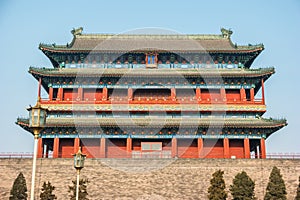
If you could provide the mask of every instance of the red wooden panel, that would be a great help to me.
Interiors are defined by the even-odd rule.
[[[224,153],[223,142],[224,141],[220,140],[204,139],[204,145],[203,149],[204,157],[207,158],[224,158]]]
[[[241,139],[233,139],[229,140],[230,153],[230,157],[233,156],[235,156],[237,158],[244,158],[244,141]]]
[[[178,145],[178,157],[183,158],[198,158],[198,148],[197,141],[193,139],[178,139],[177,143]]]
[[[87,158],[99,158],[100,156],[100,139],[81,139],[82,152],[87,155]]]
[[[95,94],[95,99],[98,100],[102,100],[103,94],[103,89],[96,89]]]
[[[241,98],[240,94],[240,90],[238,89],[226,89],[226,99],[230,101],[237,100],[235,101],[240,101],[240,96]]]
[[[59,145],[59,156],[60,154],[62,158],[73,158],[74,148],[74,139],[70,138],[71,139],[67,138],[69,139],[60,138]]]
[[[63,100],[67,101],[70,100],[70,101],[76,99],[78,94],[78,90],[76,89],[69,89],[65,88],[63,91]]]
[[[83,88],[83,100],[94,101],[96,97],[95,96],[96,89],[92,88]]]
[[[210,100],[221,100],[221,95],[220,90],[216,89],[209,89],[211,90],[205,89],[201,89],[201,99],[205,100],[209,99]]]
[[[125,158],[127,157],[126,144],[126,139],[107,139],[107,157],[110,158]]]

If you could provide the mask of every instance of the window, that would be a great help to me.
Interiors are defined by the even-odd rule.
[[[161,151],[162,149],[162,142],[141,142],[141,150],[144,151]]]

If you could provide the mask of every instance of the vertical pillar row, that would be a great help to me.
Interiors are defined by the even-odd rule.
[[[260,158],[262,159],[266,159],[266,153],[265,140],[266,139],[262,138],[260,140]]]
[[[172,150],[171,148],[171,154],[172,158],[178,157],[178,153],[177,142],[177,138],[172,138],[172,148],[171,146]]]
[[[53,151],[53,158],[58,158],[59,156],[59,139],[57,136],[55,139],[54,137]]]
[[[130,158],[131,158],[132,146],[132,138],[127,138],[126,143],[126,149],[127,157]]]
[[[106,138],[101,138],[100,141],[100,158],[105,158],[106,156]]]
[[[198,138],[198,152],[199,158],[203,158],[204,157],[203,152],[203,139],[202,138]]]
[[[226,93],[225,88],[221,88],[220,91],[222,101],[226,102]]]
[[[224,154],[224,158],[230,158],[229,147],[229,139],[228,138],[224,138],[223,141]]]
[[[200,88],[196,88],[196,98],[199,100],[201,100],[201,89]]]
[[[49,87],[49,100],[52,101],[53,99],[53,88],[51,87]]]
[[[58,88],[57,99],[58,100],[60,101],[63,100],[63,88]]]
[[[255,96],[254,92],[254,88],[251,88],[250,91],[250,98],[251,102],[254,102],[254,96]]]
[[[249,138],[245,138],[244,141],[244,158],[249,159],[250,157],[250,147]]]
[[[80,146],[80,139],[78,138],[74,138],[74,153],[75,155],[78,151]]]
[[[246,101],[246,95],[245,88],[241,88],[240,91],[241,101]]]
[[[127,152],[131,152],[132,150],[132,138],[127,138],[126,143],[126,148]]]
[[[132,100],[133,98],[133,89],[132,88],[128,88],[128,100]]]
[[[76,99],[77,101],[81,101],[83,98],[83,89],[84,88],[80,87],[78,89],[78,94]]]
[[[37,158],[42,158],[43,156],[44,149],[43,146],[43,139],[42,138],[38,138],[38,147],[37,154]]]
[[[172,100],[176,100],[176,89],[175,88],[171,88],[171,98]]]
[[[107,87],[103,87],[103,97],[102,95],[103,100],[107,100],[108,96],[108,92]]]
[[[264,85],[264,81],[262,78],[261,82],[262,88],[262,102],[264,106],[265,103],[265,96]]]

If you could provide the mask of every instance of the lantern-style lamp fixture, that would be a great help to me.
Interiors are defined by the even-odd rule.
[[[82,154],[81,147],[79,147],[79,149],[77,153],[73,155],[74,157],[74,168],[79,170],[83,168],[84,167],[84,163],[86,155],[84,154]]]
[[[44,127],[46,123],[46,119],[47,109],[42,108],[41,104],[38,101],[37,103],[34,107],[30,107],[27,109],[29,112],[29,127],[34,128],[42,128]]]

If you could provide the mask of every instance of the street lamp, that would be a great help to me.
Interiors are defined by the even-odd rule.
[[[34,200],[34,194],[35,178],[36,166],[37,152],[37,148],[38,140],[41,129],[45,126],[46,122],[46,114],[47,110],[41,107],[41,105],[39,101],[37,101],[36,105],[27,109],[29,112],[29,127],[33,130],[34,138],[34,151],[33,160],[32,173],[31,192],[30,199],[33,200]]]
[[[79,147],[79,149],[77,153],[73,155],[74,157],[74,167],[77,171],[77,175],[76,190],[76,200],[80,199],[79,198],[79,182],[80,170],[84,167],[84,163],[86,155],[82,154],[81,149],[81,147]]]

